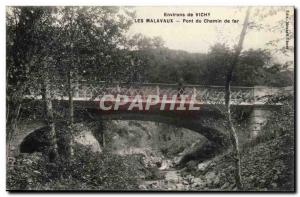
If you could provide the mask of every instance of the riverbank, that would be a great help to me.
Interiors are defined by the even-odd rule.
[[[245,191],[294,191],[294,185],[293,178],[294,174],[293,145],[292,137],[285,135],[275,139],[262,143],[256,145],[250,148],[244,149],[241,154],[241,165],[243,186]],[[165,175],[163,179],[159,180],[145,181],[138,187],[143,190],[168,190],[209,191],[228,191],[237,190],[235,185],[233,161],[229,151],[212,159],[201,163],[191,161],[182,169],[166,169],[160,172]]]

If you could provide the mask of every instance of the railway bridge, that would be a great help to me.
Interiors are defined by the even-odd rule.
[[[96,120],[137,120],[161,122],[189,129],[199,133],[220,146],[225,146],[227,141],[226,124],[224,120],[225,109],[224,100],[224,86],[218,86],[186,85],[156,83],[140,84],[112,83],[101,82],[94,84],[83,82],[78,82],[73,85],[72,98],[75,117],[82,116]],[[282,104],[268,102],[270,97],[285,94],[292,94],[294,88],[290,87],[269,87],[263,86],[247,87],[231,86],[231,104],[233,109],[240,110],[245,110],[248,112],[247,121],[249,138],[255,138],[259,133],[266,122],[269,114],[272,110],[276,110]],[[53,91],[52,101],[55,105],[68,107],[69,99],[66,89],[63,85]],[[16,147],[33,131],[28,128],[15,135],[14,142]],[[26,95],[24,99],[34,100],[44,102],[40,92],[31,89],[30,94]]]

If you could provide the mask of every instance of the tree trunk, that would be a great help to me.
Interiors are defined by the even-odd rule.
[[[68,72],[68,88],[69,106],[69,114],[68,129],[68,133],[66,134],[68,139],[68,145],[67,149],[68,149],[67,153],[67,157],[71,158],[73,155],[73,132],[74,116],[74,112],[73,95],[72,78],[72,74],[71,67]]]
[[[15,104],[15,109],[11,110],[11,112],[8,118],[7,123],[8,128],[10,129],[7,134],[7,138],[8,142],[10,142],[12,138],[12,137],[16,132],[17,126],[17,122],[19,117],[21,106],[21,102],[19,102]]]
[[[71,77],[72,79],[72,75],[71,71],[69,71],[68,78],[68,89],[69,105],[69,125],[73,125],[74,121],[74,112],[73,97],[72,81]]]
[[[230,87],[232,80],[233,72],[237,64],[239,56],[241,52],[248,25],[249,16],[250,12],[250,8],[248,8],[244,22],[242,31],[240,35],[239,42],[237,47],[230,67],[228,71],[226,80],[225,89],[225,99],[226,111],[228,128],[229,128],[230,141],[232,145],[235,169],[235,176],[236,186],[238,190],[242,190],[243,189],[241,173],[240,160],[240,155],[238,137],[232,121],[231,112],[231,103],[231,97],[230,99],[231,93]]]
[[[104,148],[105,146],[105,136],[104,129],[103,120],[101,119],[97,121],[97,136],[99,144]]]
[[[105,140],[105,135],[104,131],[101,132],[102,142],[102,146],[104,149],[106,145]]]
[[[26,85],[24,84],[20,86],[15,92],[8,96],[7,100],[7,104],[10,109],[8,114],[7,115],[6,125],[7,127],[6,141],[7,147],[7,153],[9,153],[11,149],[10,146],[14,135],[16,134],[17,130],[17,125],[19,117],[22,104],[22,96]]]
[[[45,106],[46,118],[47,125],[50,127],[50,130],[47,137],[50,143],[50,149],[48,153],[49,159],[50,162],[54,162],[58,155],[57,148],[57,143],[56,134],[53,111],[52,99],[51,95],[50,84],[47,74],[44,77],[44,81],[43,94]]]
[[[10,113],[10,117],[8,121],[7,122],[7,127],[6,144],[6,150],[7,156],[10,156],[11,154],[11,143],[14,135],[16,134],[17,130],[17,124],[20,112],[21,106],[21,102],[16,104],[16,109],[12,110],[14,111]]]

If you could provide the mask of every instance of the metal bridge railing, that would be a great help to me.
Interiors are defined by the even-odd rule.
[[[224,103],[224,94],[225,96],[224,86],[217,86],[195,85],[186,85],[180,86],[177,84],[149,83],[138,84],[118,83],[104,83],[106,82],[90,83],[85,81],[73,84],[73,98],[83,100],[92,100],[98,98],[100,98],[104,95],[125,95],[131,97],[138,95],[145,97],[152,95],[157,95],[161,97],[167,94],[167,97],[171,97],[174,95],[186,95],[189,97],[194,97],[197,101],[205,103]],[[244,104],[264,102],[258,99],[259,98],[264,97],[268,95],[274,95],[284,90],[291,89],[287,87],[281,88],[275,87],[257,86],[253,87],[231,86],[231,96],[232,102]],[[66,89],[54,89],[54,97],[64,99],[62,98],[67,97],[67,93]]]

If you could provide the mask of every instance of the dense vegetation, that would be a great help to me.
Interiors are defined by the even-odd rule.
[[[55,162],[49,162],[48,158],[41,154],[37,153],[30,155],[24,154],[16,158],[15,166],[8,169],[7,184],[7,188],[14,190],[132,190],[137,189],[139,176],[142,174],[143,166],[139,157],[130,156],[124,157],[113,154],[107,152],[103,153],[94,153],[85,147],[76,145],[74,157],[69,161],[62,159]]]
[[[146,67],[145,80],[150,82],[177,83],[182,78],[187,84],[216,85],[224,86],[226,72],[228,68],[233,51],[229,49],[226,45],[220,44],[215,44],[207,54],[190,53],[183,51],[176,51],[165,48],[153,49],[145,50],[139,53],[144,53],[147,58],[147,63]],[[252,50],[244,51],[241,56],[236,71],[235,70],[232,85],[243,86],[250,86],[261,85],[279,87],[293,85],[293,80],[292,72],[282,68],[284,65],[273,63],[270,54],[267,50],[257,49],[259,50]]]

